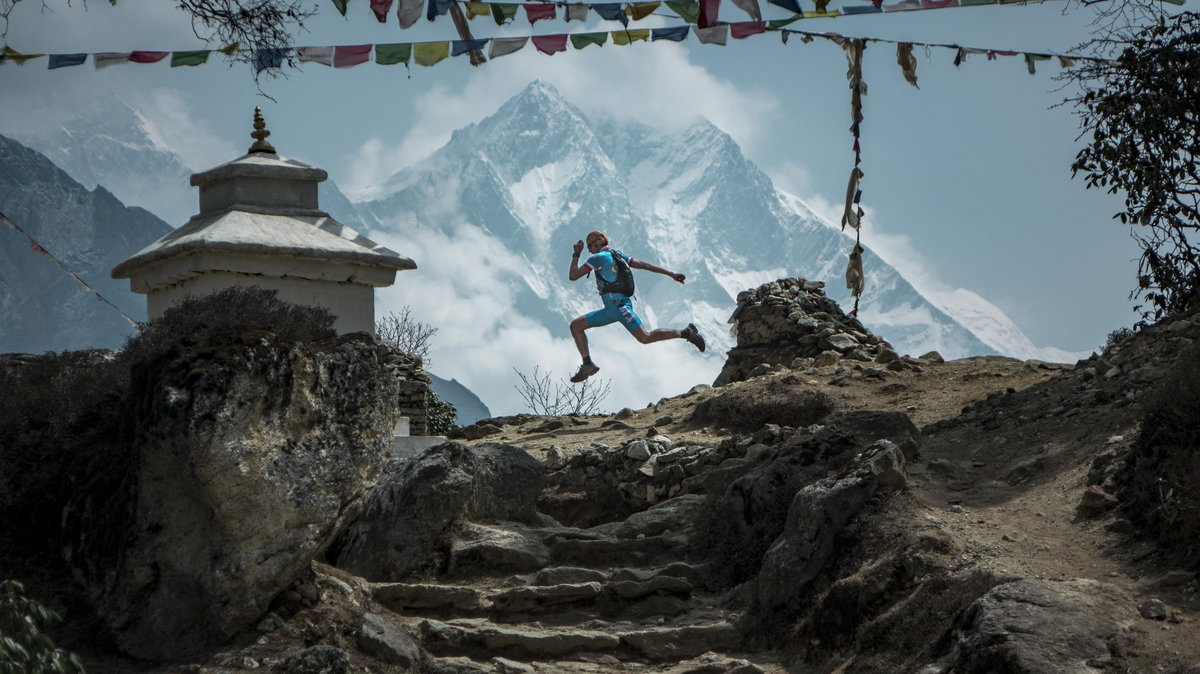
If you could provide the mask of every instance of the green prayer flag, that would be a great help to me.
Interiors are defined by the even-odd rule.
[[[570,35],[570,39],[572,44],[575,49],[581,49],[588,45],[593,44],[601,47],[607,40],[608,36],[608,32],[593,32],[591,33],[575,33]]]
[[[431,66],[443,60],[449,56],[449,41],[443,41],[441,42],[431,42],[417,43],[413,44],[413,56],[416,63],[423,66]]]
[[[491,6],[494,19],[497,25],[502,25],[513,20],[516,16],[518,9],[521,5],[514,3],[493,3]]]
[[[666,5],[686,22],[693,24],[698,23],[700,9],[697,0],[667,0]]]
[[[192,66],[196,66],[206,63],[211,52],[208,50],[195,51],[173,52],[169,67]]]
[[[332,0],[334,5],[338,10],[342,16],[345,16],[347,11],[347,0]]]
[[[789,18],[772,20],[767,22],[767,26],[768,30],[777,30],[806,17],[798,14]]]
[[[410,60],[412,53],[412,43],[397,43],[395,44],[375,44],[375,50],[376,62],[380,65],[393,65],[399,63],[403,63],[407,66]]]

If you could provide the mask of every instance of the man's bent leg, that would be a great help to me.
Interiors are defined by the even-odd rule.
[[[669,339],[674,339],[683,337],[681,331],[672,329],[657,329],[647,332],[644,326],[640,326],[629,332],[641,343],[648,344]]]
[[[581,356],[585,361],[590,360],[588,341],[584,331],[589,327],[586,316],[579,316],[570,323],[570,328],[574,341]]]

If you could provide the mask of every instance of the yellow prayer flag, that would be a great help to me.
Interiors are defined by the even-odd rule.
[[[637,2],[626,5],[626,14],[635,20],[640,20],[651,14],[660,6],[661,2],[655,1],[653,2]]]
[[[633,30],[613,31],[611,34],[613,43],[617,45],[627,45],[637,41],[648,41],[650,36],[650,29],[635,29]]]
[[[491,6],[489,3],[479,2],[466,2],[466,15],[468,19],[472,19],[478,16],[483,17],[489,17],[492,15]]]
[[[441,42],[426,42],[413,44],[413,58],[416,63],[423,66],[431,66],[441,61],[449,56],[449,41],[443,41]]]
[[[22,66],[26,61],[44,56],[44,54],[23,54],[5,45],[3,52],[0,52],[0,63],[8,61],[12,61]]]
[[[235,42],[231,44],[218,50],[221,53],[225,55],[232,55],[238,52],[240,48],[240,42]]]

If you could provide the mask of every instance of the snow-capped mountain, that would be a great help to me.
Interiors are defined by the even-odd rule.
[[[821,220],[803,201],[777,190],[768,176],[744,156],[734,140],[702,117],[684,129],[666,133],[635,123],[590,119],[547,84],[536,81],[484,120],[456,131],[447,144],[429,157],[392,177],[379,189],[384,196],[360,205],[388,231],[399,234],[431,227],[449,233],[464,225],[478,226],[504,249],[488,251],[488,257],[510,256],[523,283],[510,299],[515,310],[548,326],[561,326],[565,320],[594,308],[595,298],[562,281],[572,244],[591,230],[604,230],[618,249],[688,275],[685,291],[663,276],[642,273],[638,278],[642,310],[653,325],[681,326],[692,320],[702,327],[717,358],[733,344],[725,326],[738,292],[779,277],[796,276],[826,281],[828,294],[846,306],[851,301],[841,281],[853,240]],[[863,322],[907,353],[919,354],[936,349],[949,358],[997,352],[916,290],[900,274],[868,250],[865,259],[868,286],[859,311]]]
[[[155,138],[142,114],[127,104],[114,98],[99,100],[51,131],[18,137],[23,144],[40,152],[89,190],[101,185],[126,204],[145,208],[175,228],[185,223],[198,211],[198,191],[189,183],[191,174],[214,167],[192,165],[181,154]],[[336,219],[359,231],[369,229],[374,224],[363,221],[360,213],[331,179],[318,185],[320,205]],[[236,159],[232,154],[226,160]]]
[[[115,264],[171,230],[169,226],[144,209],[127,207],[101,186],[88,191],[40,153],[0,135],[0,210],[52,255],[134,320],[146,320],[145,297],[130,292],[128,282],[111,279],[110,272]],[[0,351],[35,352],[120,346],[134,327],[111,307],[103,303],[45,255],[38,252],[24,235],[0,224],[0,312],[5,318],[0,324]]]

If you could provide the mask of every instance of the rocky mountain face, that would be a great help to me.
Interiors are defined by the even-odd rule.
[[[456,414],[456,422],[461,426],[471,425],[478,421],[493,416],[484,402],[476,395],[455,379],[445,380],[429,372],[430,381],[430,389],[442,400],[455,406]]]
[[[130,292],[126,281],[114,281],[109,273],[115,264],[171,230],[163,221],[144,209],[128,207],[102,186],[90,191],[36,151],[0,135],[0,210],[83,280],[135,320],[145,320],[145,299]],[[0,309],[6,318],[0,326],[0,352],[35,352],[121,345],[134,328],[115,309],[101,302],[45,256],[32,249],[29,239],[6,226],[0,226]]]
[[[732,138],[702,118],[677,133],[664,133],[642,125],[590,119],[547,84],[535,82],[483,121],[458,130],[443,148],[379,186],[376,198],[359,205],[385,229],[400,233],[419,226],[451,232],[464,223],[478,226],[496,239],[505,250],[488,252],[489,257],[511,259],[521,287],[511,300],[519,312],[552,327],[591,308],[575,289],[561,282],[561,269],[573,243],[592,230],[603,230],[622,251],[688,274],[685,291],[664,277],[640,273],[638,294],[659,325],[698,323],[718,354],[732,345],[724,326],[739,291],[777,278],[795,276],[827,281],[831,297],[842,302],[848,295],[840,280],[853,241],[826,224],[799,199],[777,191],[768,177],[744,156]],[[902,277],[868,250],[866,263],[868,292],[863,307],[864,320],[876,331],[888,334],[902,354],[936,349],[953,357],[996,352],[925,299]]]
[[[1190,629],[1200,590],[1195,569],[1156,552],[1134,524],[1150,514],[1120,496],[1145,397],[1200,339],[1200,315],[1153,326],[1074,366],[992,357],[945,361],[933,353],[891,369],[846,356],[821,364],[806,354],[808,333],[790,341],[794,357],[649,406],[596,417],[511,417],[486,420],[412,459],[385,461],[383,436],[390,427],[387,359],[377,345],[346,337],[323,348],[277,352],[257,337],[216,346],[202,358],[133,372],[141,386],[136,462],[116,493],[138,513],[122,537],[103,533],[120,522],[77,498],[65,518],[73,539],[106,554],[72,556],[87,582],[127,601],[95,603],[127,652],[170,661],[139,665],[147,671],[355,671],[373,668],[442,673],[645,671],[677,674],[819,672],[1161,671],[1184,674],[1200,655]],[[795,282],[744,296],[744,321],[802,326],[844,315],[812,294],[779,301]],[[178,642],[185,622],[203,637],[165,653],[158,645]],[[87,653],[102,669],[128,666],[119,657]],[[205,618],[181,621],[166,611]]]

